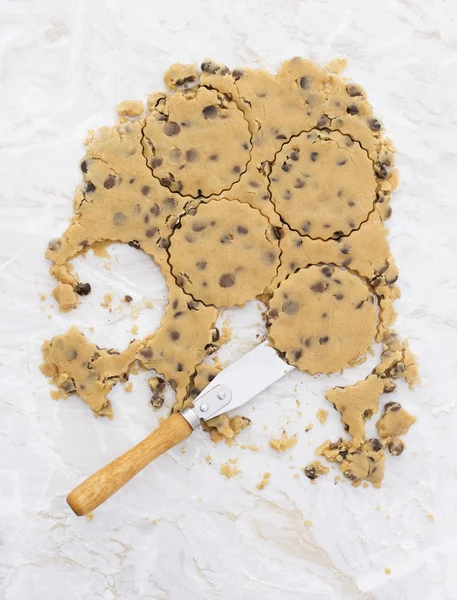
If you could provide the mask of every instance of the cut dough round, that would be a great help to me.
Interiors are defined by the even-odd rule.
[[[201,204],[181,219],[181,227],[176,229],[172,235],[169,252],[172,271],[178,283],[185,291],[206,304],[220,307],[225,306],[240,305],[260,294],[266,289],[276,274],[279,263],[279,246],[267,220],[258,210],[237,201],[223,199]]]
[[[270,326],[268,335],[271,343],[277,350],[285,354],[286,360],[300,369],[311,374],[336,372],[352,364],[366,352],[375,337],[377,322],[377,311],[373,297],[368,287],[361,279],[344,269],[326,265],[301,269],[286,279],[275,292],[270,302],[268,316]]]
[[[153,173],[163,185],[176,192],[194,197],[218,194],[230,188],[233,183],[239,180],[249,161],[251,148],[251,136],[247,122],[236,104],[214,90],[201,87],[196,90],[175,93],[158,102],[157,106],[147,118],[144,131],[145,137],[144,147],[149,165]]]
[[[315,130],[308,133],[300,134],[283,147],[276,157],[270,176],[270,190],[274,204],[285,222],[299,233],[315,239],[320,238],[324,240],[348,234],[359,227],[372,209],[376,198],[377,182],[373,164],[363,149],[348,136],[341,133]]]

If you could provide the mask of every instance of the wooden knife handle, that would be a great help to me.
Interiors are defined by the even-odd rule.
[[[160,426],[137,445],[89,477],[75,488],[67,497],[67,502],[76,515],[81,516],[85,515],[96,508],[115,493],[153,460],[190,436],[192,429],[188,422],[177,412],[163,422]]]

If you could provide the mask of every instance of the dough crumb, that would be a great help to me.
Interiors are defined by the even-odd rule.
[[[186,454],[187,451],[185,447],[183,445],[180,449],[180,453],[182,454]]]
[[[126,100],[128,101],[123,101],[119,103],[116,107],[116,111],[120,116],[133,117],[139,116],[143,114],[144,110],[144,105],[143,101],[137,100]]]
[[[192,64],[187,65],[179,63],[173,63],[164,74],[165,84],[168,90],[172,91],[179,87],[194,83],[198,77],[198,71],[196,66]]]
[[[138,334],[138,332],[139,330],[137,325],[135,324],[131,326],[130,332],[134,335]]]
[[[297,443],[297,435],[288,436],[288,434],[283,430],[280,438],[272,438],[269,442],[270,447],[275,450],[279,452],[284,452],[288,449],[294,447]]]
[[[205,458],[205,461],[209,463],[210,463],[211,459],[212,459],[211,455],[207,455]]]
[[[87,520],[87,521],[91,522],[92,521],[94,516],[94,512],[90,511],[92,512],[87,513],[85,516]]]
[[[326,68],[330,73],[339,74],[347,67],[348,63],[348,59],[345,57],[336,57],[328,62],[326,65]]]
[[[305,432],[307,433],[313,429],[313,424],[310,422],[305,428]]]
[[[380,376],[395,379],[404,378],[412,390],[420,381],[416,358],[409,348],[408,342],[400,337],[396,332],[388,331],[383,338],[383,351],[381,357],[381,363],[375,368],[374,372]]]
[[[259,447],[256,445],[252,444],[246,445],[248,444],[242,444],[240,448],[244,450],[247,449],[253,452],[257,452],[259,451]]]
[[[131,392],[133,389],[133,384],[134,383],[130,382],[125,385],[124,386],[124,391],[127,392]]]
[[[387,567],[385,567],[384,570],[387,575],[390,575],[391,573],[391,568]]]
[[[324,425],[328,417],[328,411],[324,409],[318,409],[316,416],[319,422],[323,425]]]
[[[40,299],[41,301],[45,301],[47,297],[46,294],[42,293],[40,295]]]
[[[316,460],[307,465],[303,470],[306,476],[313,482],[319,477],[328,473],[329,469],[323,465],[320,461]]]
[[[433,522],[434,520],[435,522],[435,517],[432,513],[428,513],[427,516],[428,519]]]
[[[113,296],[111,293],[106,293],[104,296],[104,300],[99,305],[105,308],[110,308],[113,298]]]
[[[305,520],[304,524],[305,524],[306,527],[311,527],[313,524],[314,523],[310,520]]]
[[[261,480],[257,485],[257,489],[261,490],[264,489],[269,482],[271,477],[271,473],[269,472],[265,472]]]
[[[224,476],[228,479],[233,477],[241,473],[241,470],[235,466],[233,466],[229,461],[227,462],[222,464],[220,470],[220,474]]]
[[[153,377],[148,380],[148,384],[152,394],[151,400],[150,401],[153,408],[157,409],[161,408],[164,402],[164,393],[166,384],[164,379],[160,377]]]
[[[72,285],[67,283],[63,283],[59,282],[57,286],[53,291],[52,294],[59,304],[60,310],[67,312],[74,308],[77,304],[77,297],[73,289]]]

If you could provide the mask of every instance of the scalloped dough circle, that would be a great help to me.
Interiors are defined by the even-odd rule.
[[[272,345],[279,351],[285,354],[286,360],[303,371],[312,374],[337,372],[346,367],[351,366],[363,356],[372,344],[376,331],[378,318],[375,300],[368,287],[362,280],[345,269],[326,266],[313,266],[299,270],[290,276],[276,289],[270,302],[268,311],[269,327],[268,336]]]
[[[377,181],[372,162],[364,149],[347,135],[335,132],[313,130],[299,134],[283,147],[276,157],[270,176],[270,192],[276,209],[287,224],[301,234],[312,238],[325,240],[349,234],[356,229],[367,219],[376,199]]]
[[[154,175],[164,186],[185,196],[195,197],[216,195],[229,188],[239,180],[249,161],[251,148],[251,136],[247,122],[235,103],[216,91],[202,87],[184,92],[177,92],[158,101],[155,108],[147,118],[144,130],[145,138],[143,145],[148,163]]]
[[[172,270],[178,284],[189,294],[208,305],[219,307],[240,305],[265,291],[277,273],[280,252],[278,243],[267,219],[258,210],[238,201],[222,199],[201,204],[182,218],[180,227],[176,228],[171,238],[169,253]]]

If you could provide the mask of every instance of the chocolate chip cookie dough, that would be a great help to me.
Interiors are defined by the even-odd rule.
[[[300,233],[304,233],[313,239],[341,238],[359,227],[373,209],[376,198],[377,180],[373,164],[362,147],[349,136],[336,132],[313,130],[310,132],[301,134],[291,140],[276,156],[269,179],[271,197],[276,209],[286,223],[293,229]]]
[[[259,211],[239,202],[222,199],[203,203],[184,216],[172,236],[169,251],[172,270],[178,284],[192,297],[206,304],[219,307],[241,305],[264,292],[275,276],[279,265],[279,244],[267,220]]]
[[[326,265],[321,267],[315,266],[299,270],[287,278],[275,291],[269,305],[269,340],[276,349],[284,354],[287,362],[310,374],[325,373],[334,373],[349,365],[354,364],[363,357],[372,343],[376,332],[377,314],[375,299],[368,286],[355,275],[344,269]]]
[[[46,253],[57,285],[53,293],[63,311],[73,310],[90,295],[92,282],[80,280],[71,260],[102,243],[121,242],[147,254],[164,275],[168,289],[168,308],[159,329],[118,354],[96,347],[97,331],[90,341],[75,329],[44,344],[44,371],[58,387],[61,395],[77,394],[98,414],[113,414],[107,395],[116,381],[138,367],[155,371],[153,378],[167,381],[176,394],[175,411],[185,406],[215,373],[203,360],[217,349],[221,339],[215,325],[220,307],[238,305],[259,296],[267,303],[270,340],[289,362],[310,373],[333,373],[360,360],[374,340],[383,344],[381,361],[370,378],[350,388],[327,393],[341,414],[352,440],[327,444],[320,454],[337,464],[354,484],[366,479],[377,486],[382,478],[385,448],[397,456],[403,443],[390,426],[390,416],[378,421],[380,440],[366,440],[363,420],[376,411],[378,395],[393,390],[398,380],[405,379],[412,388],[418,378],[415,360],[406,342],[393,333],[398,272],[389,247],[385,222],[391,215],[390,196],[398,184],[393,147],[360,85],[346,79],[333,65],[327,69],[307,60],[295,58],[284,62],[276,74],[245,68],[231,69],[206,58],[200,66],[173,64],[164,76],[168,92],[153,92],[144,105],[139,100],[122,102],[117,106],[118,124],[89,132],[81,165],[82,180],[75,193],[72,220],[60,237],[52,239]],[[247,419],[222,417],[207,427],[214,440],[230,439],[246,425]],[[161,405],[162,382],[152,390],[157,405]]]

